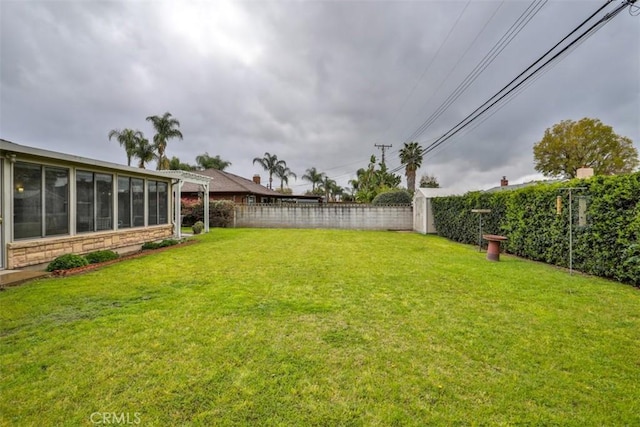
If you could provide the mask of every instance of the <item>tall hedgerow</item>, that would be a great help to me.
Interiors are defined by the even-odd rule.
[[[462,196],[437,198],[433,200],[434,220],[439,234],[456,241],[467,243],[478,243],[478,217],[471,209],[491,209],[491,213],[483,215],[483,230],[487,233],[505,235],[508,239],[503,246],[507,252],[531,259],[565,267],[569,266],[569,211],[568,188],[582,188],[572,190],[573,258],[573,268],[584,272],[640,286],[640,173],[618,176],[599,176],[584,180],[576,179],[556,184],[540,184],[510,191],[468,193]],[[579,198],[584,198],[586,202],[586,226],[579,226]],[[556,208],[556,199],[559,195],[562,199],[563,207],[559,215]]]

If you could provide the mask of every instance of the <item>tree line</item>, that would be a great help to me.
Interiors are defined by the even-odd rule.
[[[535,169],[548,177],[574,178],[578,169],[582,167],[592,167],[596,175],[612,175],[632,172],[639,164],[637,151],[630,139],[616,134],[610,126],[605,125],[598,119],[583,118],[579,121],[565,120],[547,129],[542,139],[534,144],[533,149]],[[138,129],[112,129],[108,135],[110,141],[114,137],[125,150],[129,167],[134,159],[138,159],[138,167],[144,168],[146,164],[156,159],[157,169],[194,170],[215,169],[224,170],[232,164],[218,156],[211,156],[206,152],[195,157],[195,165],[183,163],[175,155],[169,160],[166,154],[167,143],[172,139],[183,139],[179,121],[167,112],[160,116],[150,116],[145,119],[152,123],[155,133],[151,144]],[[308,168],[300,178],[310,183],[312,187],[306,194],[324,196],[326,201],[352,201],[369,203],[379,194],[400,189],[401,176],[389,171],[385,163],[372,155],[366,168],[357,169],[355,178],[349,181],[350,188],[341,187],[325,173],[314,167]],[[274,190],[291,195],[291,189],[287,187],[290,178],[297,179],[297,175],[275,154],[265,152],[263,156],[254,158],[253,163],[262,167],[268,174],[268,188],[273,189],[273,178],[280,179],[280,186]],[[406,191],[411,194],[415,192],[417,170],[422,166],[425,150],[418,142],[408,142],[399,151],[399,157],[406,179]],[[423,188],[438,188],[440,184],[435,176],[424,174],[417,185]]]

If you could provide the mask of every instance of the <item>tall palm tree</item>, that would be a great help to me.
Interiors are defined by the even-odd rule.
[[[415,184],[416,170],[422,165],[424,149],[416,142],[411,142],[409,143],[404,143],[404,147],[399,151],[401,163],[405,166],[405,173],[407,180],[407,188],[409,192],[413,194],[415,190]]]
[[[313,167],[306,170],[306,173],[302,177],[303,180],[306,180],[312,183],[312,191],[314,191],[318,185],[322,183],[325,177],[325,173],[321,172],[318,172],[316,168]]]
[[[223,170],[232,165],[232,163],[228,161],[223,160],[219,155],[212,157],[206,151],[204,154],[196,156],[196,162],[198,166],[203,169],[212,169]]]
[[[268,188],[272,189],[273,175],[277,172],[278,168],[282,167],[286,167],[286,162],[282,160],[278,160],[277,155],[272,155],[266,151],[263,158],[257,157],[253,159],[253,164],[257,163],[261,165],[265,171],[267,171],[269,175],[269,186]]]
[[[127,158],[127,165],[131,167],[131,161],[134,156],[135,148],[136,150],[137,139],[143,137],[142,133],[138,130],[128,129],[130,128],[126,128],[122,130],[116,129],[111,130],[108,135],[109,141],[114,137],[125,150]]]
[[[142,137],[138,138],[134,152],[134,157],[139,158],[138,167],[145,169],[145,163],[149,163],[151,161],[156,157],[155,150],[153,145],[149,143],[148,139]]]
[[[151,122],[156,132],[153,138],[153,146],[156,152],[158,161],[157,168],[158,170],[169,169],[169,161],[165,153],[168,140],[172,138],[176,138],[183,139],[183,135],[179,129],[180,123],[178,120],[172,117],[171,113],[167,112],[162,116],[150,116],[145,119]]]
[[[278,177],[281,181],[280,190],[282,191],[284,188],[284,183],[289,183],[289,177],[294,177],[292,178],[297,179],[297,175],[288,167],[284,164],[277,168],[275,172],[276,177]]]

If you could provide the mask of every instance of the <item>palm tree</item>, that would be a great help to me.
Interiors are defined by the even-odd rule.
[[[415,184],[416,170],[422,165],[424,149],[416,142],[411,142],[409,143],[404,143],[404,147],[399,151],[401,163],[405,166],[405,173],[407,180],[407,188],[409,192],[413,194],[415,190]]]
[[[273,189],[272,185],[273,175],[277,172],[278,168],[282,167],[286,167],[286,162],[282,160],[278,160],[277,155],[272,155],[266,151],[263,158],[257,157],[253,159],[253,164],[257,163],[261,165],[269,174],[269,187],[267,188]]]
[[[284,164],[277,168],[275,172],[276,177],[280,178],[281,182],[280,188],[281,192],[284,188],[284,183],[289,183],[289,177],[294,177],[292,178],[297,179],[297,175],[287,167],[286,168],[286,164]]]
[[[162,116],[150,116],[145,119],[151,122],[156,132],[153,138],[154,143],[153,146],[157,154],[157,170],[169,169],[169,161],[165,154],[168,139],[175,138],[183,139],[183,135],[179,129],[180,123],[178,120],[172,117],[171,113],[167,112]]]
[[[325,173],[321,172],[318,172],[316,168],[313,167],[306,170],[306,173],[302,177],[303,180],[306,180],[312,183],[312,191],[316,190],[316,186],[322,183],[325,177]]]
[[[114,137],[125,150],[127,158],[127,165],[131,167],[131,160],[134,156],[135,148],[136,150],[137,139],[143,137],[142,133],[138,130],[134,130],[127,128],[121,131],[117,129],[111,130],[108,135],[109,141]]]
[[[325,194],[325,199],[328,203],[328,201],[336,201],[337,197],[341,195],[345,190],[337,184],[336,181],[325,176],[320,184],[318,188],[323,190]]]
[[[232,165],[232,163],[228,161],[223,160],[219,155],[212,157],[206,151],[204,154],[196,156],[196,162],[198,166],[202,169],[212,169],[223,170]]]
[[[155,157],[155,150],[153,144],[152,146],[146,138],[142,137],[137,139],[136,147],[134,153],[134,157],[139,158],[138,167],[145,169],[145,163],[152,161]]]
[[[169,169],[172,170],[180,170],[191,171],[195,169],[195,167],[187,163],[185,163],[181,162],[179,158],[175,156],[173,156],[169,161]]]

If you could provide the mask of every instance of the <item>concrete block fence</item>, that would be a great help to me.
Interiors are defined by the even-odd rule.
[[[253,205],[237,205],[235,211],[234,226],[252,228],[316,228],[366,230],[413,230],[413,212],[411,206],[383,206],[356,204],[290,204],[275,205],[271,204],[257,204]]]

